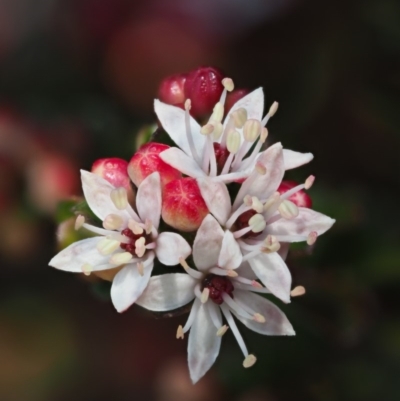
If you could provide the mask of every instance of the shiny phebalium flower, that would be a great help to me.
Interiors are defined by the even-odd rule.
[[[158,233],[161,211],[161,188],[159,172],[155,172],[146,177],[138,188],[136,200],[137,208],[137,214],[128,202],[126,189],[122,187],[115,187],[98,175],[85,171],[81,171],[82,187],[87,202],[91,210],[103,223],[103,229],[86,223],[82,214],[76,218],[76,229],[83,227],[90,231],[98,236],[82,240],[74,243],[59,253],[50,261],[49,265],[61,270],[85,274],[112,269],[115,273],[111,289],[111,299],[118,312],[122,312],[131,306],[143,292],[147,285],[152,272],[155,256],[165,265],[177,265],[181,257],[187,257],[191,252],[191,248],[184,238],[178,234],[170,232]]]
[[[251,367],[256,361],[256,356],[250,354],[234,320],[233,315],[247,327],[255,332],[266,335],[295,335],[292,326],[282,311],[271,302],[256,293],[269,293],[268,289],[245,275],[240,275],[234,270],[240,266],[242,258],[239,248],[232,245],[229,239],[232,234],[228,231],[224,232],[215,218],[209,214],[203,221],[195,237],[193,248],[193,260],[198,270],[192,269],[182,257],[181,263],[188,274],[175,273],[152,277],[147,288],[136,303],[152,311],[166,311],[180,307],[194,300],[186,325],[178,327],[177,338],[184,338],[184,333],[190,330],[188,345],[188,360],[191,379],[195,383],[208,371],[218,356],[222,337],[230,327],[244,356],[243,367]],[[222,314],[225,318],[227,324],[223,323]]]
[[[264,97],[262,88],[257,89],[237,101],[231,108],[224,119],[224,105],[228,91],[233,91],[234,85],[230,78],[225,78],[222,82],[224,89],[219,100],[215,105],[211,116],[206,124],[201,127],[194,118],[190,117],[191,99],[185,99],[185,110],[156,100],[154,105],[157,116],[162,126],[179,148],[173,147],[159,154],[163,161],[186,175],[195,178],[209,176],[215,181],[221,181],[227,183],[245,179],[254,171],[257,161],[265,151],[261,151],[268,135],[266,125],[269,120],[277,111],[278,103],[274,102],[265,116],[262,117],[264,106]],[[295,168],[311,161],[314,156],[310,153],[300,153],[285,149],[283,153],[285,170]]]

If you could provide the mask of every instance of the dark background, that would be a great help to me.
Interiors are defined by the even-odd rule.
[[[0,401],[206,400],[271,401],[400,400],[400,321],[398,316],[400,283],[399,179],[400,163],[400,3],[395,0],[189,0],[161,0],[139,1],[117,0],[0,0]],[[279,100],[280,110],[269,125],[271,142],[282,141],[286,148],[315,153],[312,164],[287,175],[301,181],[312,172],[318,178],[310,193],[314,201],[314,208],[337,219],[335,226],[318,241],[312,252],[306,248],[293,249],[288,260],[296,284],[307,287],[307,296],[294,299],[291,305],[282,307],[298,332],[295,338],[267,338],[242,329],[250,351],[257,355],[259,361],[251,370],[242,369],[242,355],[230,332],[224,338],[221,354],[212,370],[194,387],[189,382],[186,363],[186,340],[175,340],[176,327],[185,321],[185,316],[158,320],[136,306],[119,316],[100,290],[100,284],[46,266],[57,250],[54,216],[58,199],[80,194],[79,168],[89,169],[95,158],[116,156],[129,159],[135,148],[135,138],[143,124],[153,123],[152,102],[161,79],[167,75],[190,70],[200,65],[217,65],[233,78],[237,87],[264,87],[267,104]]]

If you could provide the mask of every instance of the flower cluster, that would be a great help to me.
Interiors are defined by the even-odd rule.
[[[91,172],[82,171],[82,186],[87,205],[102,223],[102,227],[88,223],[83,215],[77,215],[75,229],[84,228],[96,235],[71,244],[50,260],[50,266],[69,272],[105,275],[111,281],[111,299],[117,311],[122,312],[135,303],[149,310],[159,312],[170,311],[192,303],[186,325],[178,327],[176,337],[181,339],[190,330],[188,345],[188,362],[192,382],[197,382],[213,364],[218,355],[222,337],[230,328],[244,356],[243,365],[246,369],[256,363],[256,357],[249,352],[237,326],[235,318],[252,330],[261,334],[291,336],[295,333],[285,314],[263,294],[269,294],[288,304],[293,296],[304,294],[302,286],[292,288],[291,274],[285,262],[290,243],[303,241],[310,245],[334,224],[334,220],[311,209],[311,199],[306,192],[314,183],[314,176],[308,177],[303,184],[283,180],[285,171],[308,163],[314,157],[309,153],[300,153],[284,149],[280,143],[267,147],[267,122],[276,112],[279,105],[275,102],[263,117],[264,99],[261,87],[250,93],[240,89],[226,114],[226,100],[235,88],[231,79],[222,77],[218,70],[203,67],[187,75],[169,77],[161,84],[160,97],[172,104],[155,100],[155,110],[160,124],[175,144],[171,147],[164,143],[150,142],[142,146],[128,163],[118,159],[103,159],[96,162]],[[152,275],[155,263],[163,266],[164,274]],[[208,111],[210,116],[200,124],[195,118],[203,117]],[[181,271],[172,273],[169,266],[178,266]]]

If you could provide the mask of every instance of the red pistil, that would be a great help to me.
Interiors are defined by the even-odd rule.
[[[136,256],[135,249],[135,242],[141,237],[145,237],[146,243],[150,242],[145,234],[146,233],[139,235],[135,234],[128,228],[125,229],[121,231],[121,235],[122,234],[130,239],[130,243],[122,243],[121,242],[120,247],[124,250],[131,253],[134,256]]]
[[[223,303],[223,297],[222,297],[224,293],[228,294],[229,296],[233,298],[233,293],[234,287],[230,280],[226,277],[213,274],[209,274],[204,278],[202,290],[204,290],[204,288],[208,288],[210,292],[209,293],[209,298],[214,302],[219,305]]]

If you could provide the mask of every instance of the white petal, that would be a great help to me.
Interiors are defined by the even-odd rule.
[[[264,298],[249,291],[238,290],[236,288],[234,292],[236,300],[248,306],[257,313],[260,313],[265,319],[265,323],[260,323],[250,319],[246,319],[236,314],[235,315],[238,319],[250,329],[258,333],[265,335],[286,335],[290,336],[295,335],[295,333],[292,326],[285,315],[276,305]]]
[[[275,252],[270,254],[260,254],[250,259],[249,258],[249,263],[256,275],[271,293],[286,303],[290,303],[290,294],[292,278],[289,270],[285,263],[278,253]]]
[[[224,235],[224,236],[218,261],[218,266],[225,269],[230,269],[230,270],[238,268],[242,262],[242,254],[239,245],[233,235],[231,231],[227,230]]]
[[[264,108],[264,97],[262,88],[258,88],[247,95],[240,99],[234,104],[224,120],[224,128],[227,123],[229,119],[230,114],[240,108],[245,108],[247,112],[248,119],[255,119],[260,120],[262,119],[262,115]]]
[[[109,255],[107,256],[101,255],[97,249],[97,245],[104,237],[95,237],[86,239],[73,243],[53,257],[49,263],[49,265],[58,269],[70,272],[82,273],[82,266],[87,264],[91,265],[93,271],[97,271],[109,269],[116,266],[108,264]]]
[[[299,215],[293,219],[288,220],[284,219],[281,219],[267,226],[266,231],[268,234],[277,235],[298,235],[307,237],[310,232],[316,231],[318,235],[321,235],[327,231],[334,224],[335,220],[325,215],[307,208],[299,207]]]
[[[203,220],[201,225],[198,230],[193,245],[193,256],[194,262],[198,270],[203,271],[216,266],[218,261],[219,256],[224,235],[224,232],[218,222],[212,215],[208,214]]]
[[[170,273],[151,277],[147,287],[140,297],[135,303],[149,310],[159,312],[173,310],[182,307],[194,299],[194,286],[196,285],[197,281],[187,274],[177,273]]]
[[[309,163],[314,157],[312,153],[302,153],[294,151],[287,149],[283,149],[283,153],[285,170],[293,169],[303,165]]]
[[[168,105],[156,99],[154,102],[155,111],[162,126],[176,144],[179,147],[190,156],[192,156],[186,133],[185,118],[185,111],[175,106]],[[190,124],[195,147],[199,155],[202,155],[205,142],[205,136],[200,133],[200,125],[190,116]]]
[[[160,153],[160,157],[164,162],[186,175],[194,178],[201,177],[206,175],[199,165],[197,163],[192,156],[189,156],[184,152],[178,148],[172,147]]]
[[[190,330],[188,345],[188,359],[190,375],[193,383],[196,383],[210,368],[214,363],[219,353],[221,341],[221,337],[216,335],[216,329],[211,319],[207,308],[207,304],[202,304],[199,309],[192,326]]]
[[[160,175],[158,172],[154,172],[145,178],[139,186],[136,199],[136,206],[140,217],[143,223],[144,222],[149,219],[155,227],[158,228],[160,219],[161,211],[161,188]]]
[[[218,221],[221,225],[225,224],[231,212],[231,202],[229,193],[227,188],[225,184],[221,182],[213,182],[208,176],[203,178],[198,178],[197,182],[199,186],[201,194],[206,204],[208,209]]]
[[[122,217],[126,222],[130,217],[127,211],[117,209],[111,199],[110,194],[114,187],[108,181],[97,175],[81,169],[81,176],[83,192],[88,205],[93,212],[100,220],[104,220],[107,215],[111,214],[115,214]]]
[[[183,258],[186,259],[191,253],[191,247],[184,238],[180,235],[176,233],[168,232],[162,232],[157,238],[156,243],[156,247],[155,251],[157,257],[162,264],[169,266],[171,266],[179,264],[179,258]]]
[[[289,243],[280,243],[280,247],[278,251],[277,251],[279,255],[280,255],[283,260],[286,260],[287,256],[289,251],[290,245]]]
[[[257,161],[266,167],[266,174],[257,176],[257,177],[251,185],[247,193],[252,196],[256,196],[260,199],[266,199],[272,195],[278,188],[282,180],[284,173],[284,167],[282,147],[281,143],[277,143],[262,152]]]
[[[111,298],[114,306],[118,312],[122,312],[129,308],[142,294],[148,284],[153,267],[153,263],[151,260],[148,265],[144,267],[143,277],[139,272],[135,264],[128,264],[117,273],[113,280],[111,291]],[[147,258],[154,258],[154,254],[152,252]],[[144,259],[142,263],[146,263]]]

